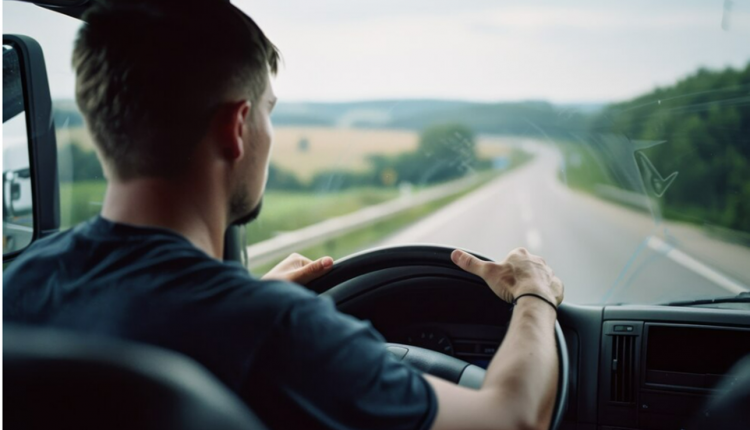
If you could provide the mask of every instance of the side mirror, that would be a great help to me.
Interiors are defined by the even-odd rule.
[[[35,240],[58,231],[60,223],[56,140],[46,68],[41,47],[37,42],[27,36],[3,35],[3,196],[3,263],[11,261]]]

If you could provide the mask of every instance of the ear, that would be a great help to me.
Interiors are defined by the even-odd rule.
[[[227,108],[221,125],[220,123],[222,139],[222,152],[229,160],[234,161],[243,157],[245,149],[244,140],[248,132],[247,121],[251,111],[251,103],[247,99],[239,102],[230,103]]]

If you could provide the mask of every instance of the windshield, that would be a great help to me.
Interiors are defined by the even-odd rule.
[[[750,1],[568,1],[564,6],[552,0],[506,2],[366,1],[329,0],[321,2],[234,2],[259,23],[284,56],[284,65],[273,83],[279,102],[273,114],[275,137],[263,212],[245,231],[249,269],[259,275],[293,251],[315,258],[326,254],[338,258],[374,247],[427,242],[465,248],[499,260],[517,246],[543,256],[566,285],[566,300],[575,303],[654,303],[735,295],[750,288]],[[67,228],[98,213],[106,185],[90,137],[75,106],[70,55],[78,21],[28,4],[4,3],[4,32],[35,36],[45,51],[55,112],[60,164],[62,228]]]

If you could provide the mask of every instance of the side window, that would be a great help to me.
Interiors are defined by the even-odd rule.
[[[3,191],[3,254],[8,254],[25,248],[32,241],[34,230],[32,189],[31,185],[30,164],[24,91],[18,52],[13,46],[3,44]]]
[[[3,32],[27,35],[35,39],[41,46],[44,52],[51,95],[56,133],[58,166],[60,189],[60,229],[65,230],[100,213],[106,186],[101,167],[90,136],[75,102],[75,76],[71,64],[71,58],[75,37],[81,21],[26,3],[4,0],[3,5]]]

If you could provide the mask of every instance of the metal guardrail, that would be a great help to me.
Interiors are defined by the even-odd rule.
[[[409,194],[341,216],[333,218],[293,231],[282,233],[275,237],[246,247],[248,268],[252,269],[271,262],[287,255],[341,236],[347,233],[376,223],[405,210],[446,197],[456,194],[467,189],[479,181],[479,177],[475,175],[430,188],[415,193]]]
[[[657,200],[644,194],[626,190],[612,186],[603,184],[597,184],[594,189],[595,194],[600,197],[621,204],[646,212],[661,208]],[[704,222],[701,226],[708,235],[716,237],[724,241],[737,243],[746,246],[750,246],[750,233],[731,229],[717,225]]]
[[[658,206],[651,198],[643,194],[604,184],[597,184],[594,188],[595,194],[605,199],[613,201],[647,212],[651,210],[651,208]]]

